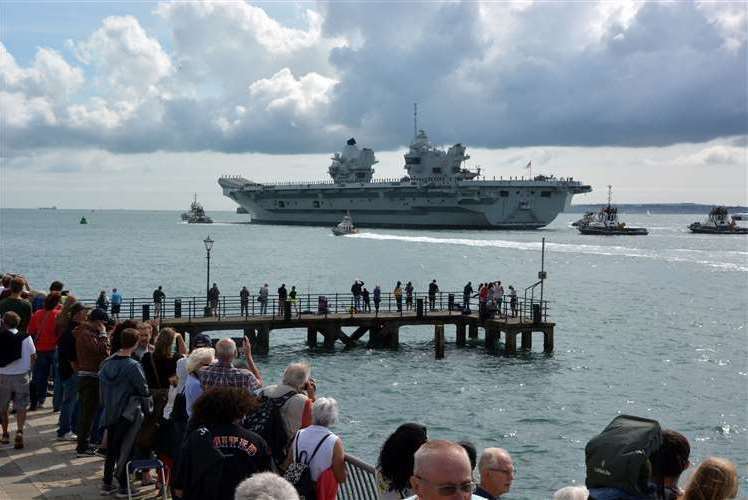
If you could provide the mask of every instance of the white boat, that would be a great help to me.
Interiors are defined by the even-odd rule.
[[[358,233],[358,229],[355,228],[353,224],[352,219],[349,213],[347,213],[338,225],[332,228],[333,235],[339,236],[349,234],[354,234]]]
[[[727,208],[723,206],[718,206],[711,210],[706,221],[702,223],[700,222],[694,222],[687,227],[692,233],[709,234],[748,234],[748,228],[738,225],[736,221],[741,221],[746,220],[742,217],[743,213],[734,215],[730,218]]]
[[[612,186],[608,185],[608,204],[602,208],[594,219],[586,223],[580,224],[576,227],[580,233],[586,235],[647,235],[649,231],[645,228],[627,226],[624,222],[620,222],[618,218],[617,208],[611,205],[612,195]]]

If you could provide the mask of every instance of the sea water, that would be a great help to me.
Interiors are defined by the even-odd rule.
[[[216,225],[181,224],[177,212],[32,210],[1,210],[0,215],[0,271],[23,273],[39,289],[60,278],[73,295],[93,299],[101,289],[119,288],[126,297],[149,297],[156,285],[163,285],[167,297],[205,295],[206,259],[202,240],[209,235],[215,242],[211,256],[211,278],[225,295],[237,295],[244,284],[254,293],[266,281],[273,291],[282,283],[296,286],[300,293],[348,292],[354,279],[362,279],[371,291],[376,283],[389,292],[397,280],[412,281],[420,292],[435,278],[442,290],[461,290],[467,281],[501,280],[505,287],[512,283],[522,296],[524,288],[536,281],[541,259],[541,237],[546,237],[546,287],[550,319],[556,323],[554,354],[535,353],[508,357],[487,355],[479,344],[459,350],[454,344],[454,328],[448,326],[446,360],[434,361],[431,327],[402,327],[399,350],[369,350],[363,347],[333,354],[307,351],[304,330],[272,331],[270,355],[256,360],[268,384],[278,381],[287,362],[305,360],[312,364],[319,394],[338,399],[342,418],[336,429],[348,452],[374,464],[384,438],[404,421],[425,423],[430,438],[472,439],[478,448],[500,445],[511,452],[518,470],[510,498],[547,499],[555,488],[584,481],[584,445],[619,413],[649,417],[688,436],[694,464],[711,455],[725,456],[738,463],[743,490],[747,490],[748,442],[748,236],[692,235],[685,227],[700,216],[620,214],[628,224],[649,227],[649,236],[627,237],[582,236],[570,224],[579,214],[562,214],[547,228],[534,231],[435,231],[365,229],[356,236],[334,237],[328,228],[242,224],[248,216],[229,213],[211,213]],[[534,340],[537,352],[542,344],[540,335]],[[88,225],[78,224],[81,216],[87,217]]]

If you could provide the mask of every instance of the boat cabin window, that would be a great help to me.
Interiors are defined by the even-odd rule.
[[[500,191],[500,196],[503,197],[507,197],[509,196],[509,192],[507,191]]]
[[[278,202],[278,207],[282,207],[281,208],[285,207],[285,202],[283,201],[278,201],[277,204]]]
[[[314,208],[319,208],[320,206],[320,202],[316,200],[312,202],[314,203],[313,204]]]
[[[441,168],[433,168],[433,173],[436,174],[441,174],[442,170]]]
[[[541,193],[541,197],[545,197],[547,198],[551,197],[551,192],[549,191],[542,191]]]
[[[406,157],[405,160],[407,165],[416,165],[421,163],[421,158],[419,157]]]

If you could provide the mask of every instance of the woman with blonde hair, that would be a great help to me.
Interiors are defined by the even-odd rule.
[[[187,360],[187,380],[185,381],[184,390],[186,406],[186,410],[189,417],[192,417],[192,411],[195,401],[199,398],[203,391],[199,377],[199,370],[203,367],[208,366],[213,363],[215,356],[215,348],[203,347],[192,350]]]
[[[718,457],[710,457],[700,464],[692,476],[682,500],[725,500],[737,497],[738,489],[738,483],[736,465],[727,459]]]

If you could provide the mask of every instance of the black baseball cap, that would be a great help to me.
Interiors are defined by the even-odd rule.
[[[109,316],[105,310],[99,308],[95,308],[89,315],[89,320],[94,321],[101,321],[107,323],[109,322]]]
[[[201,333],[194,336],[192,342],[194,348],[207,347],[211,347],[212,343],[211,338],[207,334]]]

